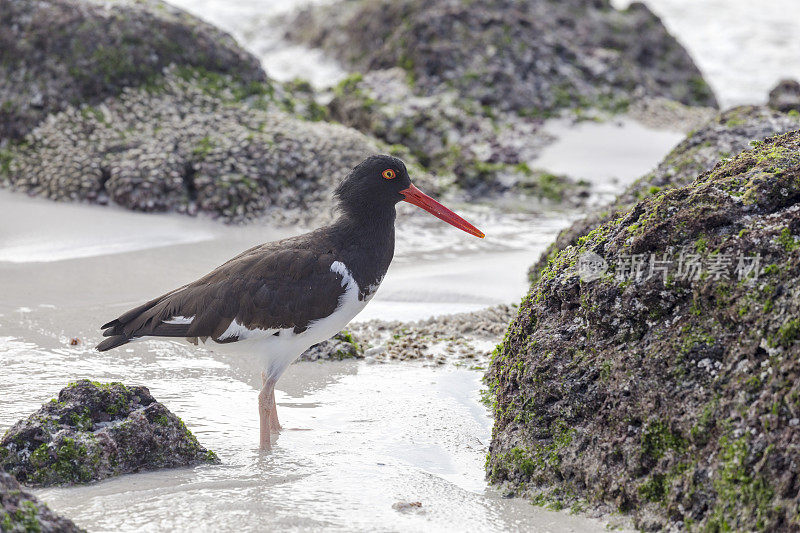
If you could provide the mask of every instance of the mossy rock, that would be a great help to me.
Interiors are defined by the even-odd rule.
[[[20,533],[43,532],[76,533],[85,531],[68,519],[57,515],[33,495],[23,490],[14,477],[0,469],[0,531],[7,533]]]
[[[354,69],[363,72],[399,67],[419,93],[429,95],[448,87],[457,91],[460,96],[501,111],[513,111],[527,116],[548,117],[562,109],[600,108],[613,112],[624,111],[632,95],[653,97],[662,96],[690,105],[716,106],[714,95],[685,49],[669,34],[659,19],[643,4],[637,2],[624,10],[615,10],[607,0],[588,2],[582,0],[513,2],[505,0],[461,3],[444,0],[357,0],[307,8],[287,22],[287,37],[323,49]]]
[[[490,110],[469,99],[460,98],[457,92],[450,90],[424,96],[415,95],[402,70],[395,68],[348,76],[334,90],[334,96],[328,105],[331,118],[375,137],[394,147],[404,149],[429,172],[453,176],[453,184],[470,196],[478,198],[509,193],[514,196],[533,197],[559,203],[581,203],[588,192],[586,185],[564,176],[558,176],[531,168],[528,163],[536,159],[548,139],[540,130],[541,122],[510,113]]]
[[[675,527],[708,531],[791,530],[799,528],[800,484],[793,465],[800,463],[800,298],[800,130],[770,138],[698,175],[690,184],[652,194],[554,254],[525,298],[501,345],[496,349],[487,379],[494,404],[495,425],[486,469],[492,482],[507,482],[540,503],[588,505],[632,514],[638,527],[651,530]],[[590,252],[607,261],[607,268],[587,280],[582,260]],[[630,270],[631,260],[636,257],[664,261],[658,270]],[[685,267],[690,258],[702,267],[689,276]]]
[[[332,338],[317,344],[311,347],[302,354],[298,360],[303,361],[332,360],[358,359],[364,357],[364,349],[349,330],[343,330]]]
[[[655,15],[639,2],[620,12],[606,2],[496,1],[472,3],[414,0],[386,1],[357,0],[307,8],[286,20],[288,38],[325,49],[355,71],[337,86],[328,107],[330,117],[394,146],[404,146],[429,172],[452,174],[456,185],[474,199],[501,194],[525,201],[536,198],[558,203],[583,204],[587,194],[586,186],[564,177],[541,173],[532,166],[551,137],[541,129],[544,119],[568,112],[578,117],[615,115],[626,111],[631,102],[658,97],[695,106],[717,106],[714,96],[685,50],[672,38]]]
[[[203,448],[181,420],[153,398],[144,386],[128,387],[121,383],[103,383],[81,380],[61,390],[58,397],[43,405],[40,410],[15,424],[0,440],[0,466],[27,485],[43,486],[84,483],[142,470],[189,466],[218,462],[216,454]]]
[[[268,79],[256,57],[239,47],[228,34],[179,9],[159,0],[49,0],[33,2],[0,0],[0,133],[0,138],[20,139],[48,114],[64,109],[68,105],[95,104],[109,96],[119,94],[124,88],[147,85],[159,77],[164,67],[174,64],[232,76],[244,85],[268,83]]]
[[[687,185],[700,173],[710,169],[721,159],[730,158],[745,150],[751,150],[752,144],[774,135],[800,129],[800,115],[780,112],[763,106],[740,106],[721,113],[699,129],[691,133],[662,160],[656,169],[635,181],[609,205],[589,213],[585,218],[578,220],[560,233],[529,271],[530,282],[535,282],[549,262],[559,251],[576,242],[601,224],[609,221],[632,208],[638,201],[670,189]]]

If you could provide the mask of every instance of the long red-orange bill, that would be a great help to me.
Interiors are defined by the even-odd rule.
[[[464,231],[480,238],[485,238],[484,233],[449,209],[427,195],[411,184],[408,188],[399,192],[405,196],[404,200],[425,210],[444,221]]]

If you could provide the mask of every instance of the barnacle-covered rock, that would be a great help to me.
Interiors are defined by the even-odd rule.
[[[100,0],[0,0],[0,138],[20,138],[50,113],[64,109],[67,105],[94,104],[127,88],[150,83],[160,76],[163,68],[173,63],[216,73],[227,73],[243,85],[267,83],[267,78],[256,57],[240,48],[228,34],[160,0],[116,0],[112,2]]]
[[[0,179],[13,188],[57,200],[81,200],[103,203],[110,201],[130,209],[148,211],[205,212],[230,222],[248,219],[262,214],[268,207],[305,209],[316,205],[330,206],[333,200],[328,193],[349,170],[368,155],[380,151],[376,143],[360,133],[340,125],[306,121],[286,112],[282,100],[273,93],[238,94],[238,85],[229,77],[183,68],[167,68],[163,77],[149,87],[125,89],[120,96],[109,98],[95,106],[71,106],[49,118],[26,137],[24,144],[7,149],[4,166],[0,166]]]
[[[555,254],[528,293],[493,358],[487,381],[494,403],[495,426],[486,467],[493,482],[506,483],[540,503],[597,505],[602,509],[632,513],[638,527],[646,530],[789,531],[799,528],[800,482],[795,466],[800,463],[800,217],[800,130],[755,142],[752,149],[723,160],[688,184],[653,193]]]
[[[633,96],[667,97],[690,105],[717,106],[714,96],[685,49],[669,34],[658,18],[643,4],[636,2],[623,11],[614,9],[608,0],[539,0],[524,2],[509,0],[483,0],[475,2],[448,0],[360,0],[304,9],[287,25],[287,37],[322,48],[359,72],[398,67],[404,69],[415,89],[426,95],[453,87],[460,95],[497,110],[511,110],[524,115],[543,116],[564,108],[593,107],[615,110],[623,109]]]
[[[61,390],[58,397],[43,405],[40,410],[15,424],[0,440],[0,466],[27,485],[42,486],[90,482],[121,474],[154,469],[189,466],[219,462],[216,454],[202,447],[180,419],[152,397],[147,388],[139,386],[129,387],[119,383],[104,384],[81,380]]]
[[[372,360],[380,362],[401,361],[420,361],[427,364],[440,365],[447,363],[475,368],[484,368],[492,348],[501,338],[516,311],[516,306],[498,305],[477,311],[444,315],[409,322],[391,321],[377,319],[349,324],[349,328],[363,346],[371,346],[364,354]]]
[[[656,168],[633,183],[610,205],[590,213],[585,218],[578,220],[559,234],[555,242],[551,244],[529,271],[530,280],[535,282],[550,260],[561,250],[573,244],[599,225],[630,209],[638,201],[667,189],[689,184],[697,174],[710,169],[722,158],[729,158],[745,150],[751,149],[751,143],[771,136],[800,128],[800,115],[783,113],[763,106],[740,106],[719,114],[703,126],[691,133],[667,155]]]
[[[298,360],[303,361],[332,360],[339,360],[359,358],[363,358],[364,351],[360,344],[349,331],[344,330],[330,339],[314,345],[305,351]]]
[[[489,193],[517,193],[544,198],[557,202],[580,200],[587,187],[568,178],[532,169],[533,162],[551,138],[541,131],[542,120],[497,110],[489,117],[475,100],[461,98],[455,90],[447,90],[424,96],[416,95],[407,82],[407,75],[400,67],[350,75],[338,85],[328,106],[331,118],[376,137],[390,145],[406,147],[420,164],[431,171],[452,174],[458,187],[474,196]]]

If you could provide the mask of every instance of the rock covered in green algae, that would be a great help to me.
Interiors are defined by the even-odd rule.
[[[452,89],[425,96],[416,95],[407,82],[406,75],[399,67],[349,76],[336,87],[328,108],[332,119],[374,136],[391,145],[405,147],[426,168],[435,172],[453,174],[456,185],[472,194],[484,195],[488,193],[522,193],[558,202],[571,201],[579,203],[587,188],[568,178],[532,169],[527,164],[537,158],[541,150],[551,139],[541,131],[542,120],[497,110],[487,116],[479,102],[462,98]]]
[[[12,188],[57,200],[81,200],[100,203],[112,202],[127,208],[142,211],[203,212],[230,222],[254,218],[270,207],[305,209],[333,204],[330,191],[347,172],[369,154],[381,151],[378,145],[364,135],[340,125],[302,120],[284,111],[279,97],[267,90],[250,91],[228,77],[182,68],[168,68],[160,80],[148,87],[129,89],[94,106],[70,107],[50,117],[26,137],[26,144],[6,151],[5,165],[0,166],[0,178]]]
[[[331,360],[339,360],[359,358],[364,358],[363,349],[357,341],[349,331],[344,330],[330,339],[317,344],[311,347],[300,356],[299,360],[304,361]]]
[[[568,228],[562,231],[528,272],[532,281],[536,281],[542,271],[557,252],[575,243],[597,226],[630,209],[637,201],[667,189],[687,185],[700,173],[710,169],[722,158],[729,158],[745,150],[751,149],[751,143],[774,135],[788,132],[800,128],[800,115],[783,113],[763,106],[741,106],[723,112],[692,133],[672,150],[656,168],[633,183],[609,206],[591,213],[584,218],[576,221]]]
[[[350,66],[363,72],[401,66],[408,74],[409,80],[421,94],[431,94],[452,87],[462,96],[496,109],[540,116],[565,108],[593,107],[617,109],[625,106],[632,96],[664,96],[691,105],[717,106],[714,96],[686,51],[666,30],[657,17],[639,2],[622,11],[614,9],[608,0],[541,0],[522,2],[511,0],[485,0],[465,3],[452,0],[362,0],[310,8],[299,13],[288,25],[287,37],[322,48]]]
[[[266,82],[267,78],[257,58],[240,48],[228,34],[160,0],[117,0],[110,2],[99,0],[0,0],[0,138],[20,138],[50,113],[64,109],[67,105],[84,103],[95,104],[110,95],[118,94],[124,88],[146,84],[159,77],[163,68],[172,63],[231,75],[244,84]]]
[[[190,466],[218,462],[216,454],[202,447],[180,419],[152,397],[147,388],[139,386],[126,386],[120,383],[103,384],[82,379],[61,390],[58,397],[43,405],[40,410],[15,424],[0,440],[0,466],[26,485],[44,486],[90,482],[121,474],[153,469]]]
[[[487,380],[494,397],[495,426],[486,468],[491,481],[509,483],[539,501],[561,505],[576,501],[630,513],[642,529],[678,528],[716,530],[794,530],[800,527],[800,477],[796,476],[800,458],[800,274],[800,130],[755,143],[753,149],[724,160],[688,185],[653,194],[556,254],[524,300],[502,343],[495,352]],[[676,262],[654,277],[626,275],[625,254],[656,254],[661,261],[665,252]],[[590,251],[608,260],[610,270],[591,281],[582,281],[577,269],[581,256]],[[689,277],[678,272],[680,252],[696,255],[702,267]]]
[[[33,495],[23,490],[14,477],[0,469],[0,531],[7,533],[47,532],[76,533],[84,531],[68,519],[57,515]]]
[[[717,106],[713,95],[685,50],[665,30],[658,19],[643,5],[635,4],[625,11],[614,10],[608,2],[490,0],[466,3],[447,0],[360,1],[306,9],[287,22],[287,37],[324,49],[363,74],[355,74],[339,84],[328,106],[331,117],[393,145],[406,146],[429,171],[452,173],[461,188],[472,194],[509,193],[580,205],[587,193],[582,184],[532,168],[541,148],[552,139],[542,131],[543,119],[568,108],[579,114],[624,111],[630,102],[662,96],[693,105]]]

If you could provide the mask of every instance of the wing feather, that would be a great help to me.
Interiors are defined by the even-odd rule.
[[[97,349],[108,349],[119,346],[135,338],[151,336],[219,339],[234,320],[248,328],[275,329],[294,328],[296,332],[304,330],[310,322],[329,315],[337,308],[340,295],[344,292],[341,274],[331,271],[331,265],[335,259],[325,244],[324,253],[317,253],[307,242],[285,247],[285,241],[252,248],[225,263],[204,277],[134,308],[102,326],[105,330],[103,335],[111,338],[100,345]],[[164,323],[177,316],[194,318],[190,324],[170,324]],[[235,337],[222,340],[228,342],[239,340]]]

